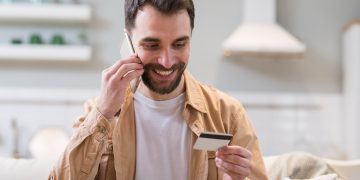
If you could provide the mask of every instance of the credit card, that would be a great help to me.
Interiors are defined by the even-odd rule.
[[[217,151],[220,147],[228,145],[231,140],[233,135],[231,134],[220,133],[206,132],[202,132],[199,136],[193,147],[194,149],[212,151]]]

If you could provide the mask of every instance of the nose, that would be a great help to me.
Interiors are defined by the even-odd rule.
[[[170,69],[175,63],[175,59],[173,53],[170,49],[166,49],[162,51],[158,59],[158,63],[162,65],[164,67],[168,69]]]

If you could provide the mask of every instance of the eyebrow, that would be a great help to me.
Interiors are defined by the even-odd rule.
[[[188,36],[183,36],[175,40],[175,42],[180,41],[186,41],[190,39],[190,37]]]
[[[142,42],[160,42],[160,40],[156,38],[147,37],[140,40]]]
[[[160,42],[160,39],[156,38],[148,37],[141,39],[141,42]],[[189,40],[191,38],[188,36],[183,36],[181,37],[176,39],[174,42],[183,41]]]

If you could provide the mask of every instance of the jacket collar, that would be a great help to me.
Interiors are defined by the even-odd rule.
[[[187,70],[184,71],[185,91],[186,96],[185,101],[183,115],[184,118],[192,132],[191,141],[190,152],[189,156],[190,156],[189,162],[188,173],[188,179],[190,180],[207,179],[208,170],[207,155],[206,151],[202,151],[196,150],[192,148],[199,134],[204,131],[203,120],[203,115],[201,114],[206,114],[208,112],[207,105],[204,95],[201,89],[202,88],[196,80],[192,76]],[[196,111],[201,113],[192,113],[191,110],[193,108]],[[188,107],[191,106],[191,108]]]
[[[200,85],[198,83],[187,70],[184,71],[185,89],[186,98],[185,103],[185,107],[188,105],[192,106],[195,109],[203,113],[207,113],[208,111],[206,107],[206,102],[202,92],[201,89]]]

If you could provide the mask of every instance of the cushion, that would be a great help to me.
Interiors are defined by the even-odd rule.
[[[46,160],[34,159],[21,159],[5,158],[1,157],[0,160],[0,175],[1,179],[17,180],[42,179],[47,179],[50,171],[55,162],[54,160],[49,160],[51,159]]]

